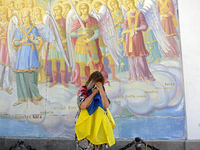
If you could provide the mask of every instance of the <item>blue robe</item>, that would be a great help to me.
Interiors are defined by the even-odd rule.
[[[41,67],[41,65],[38,59],[37,50],[35,46],[35,44],[31,45],[30,44],[32,43],[28,38],[27,45],[21,44],[23,45],[19,46],[17,53],[16,63],[14,71],[17,72],[34,71],[38,72]],[[14,40],[18,40],[21,41],[24,35],[20,29],[21,28],[18,28],[15,35]],[[34,38],[40,37],[38,30],[36,27],[32,27],[34,28],[26,35],[30,36],[31,32],[33,34]],[[26,33],[27,33],[32,26],[32,24],[29,28],[21,27]]]
[[[39,94],[38,83],[38,73],[37,73],[41,67],[41,65],[38,59],[37,50],[35,44],[30,41],[30,38],[26,43],[20,44],[17,49],[17,56],[16,63],[14,71],[16,72],[16,77],[17,91],[18,101],[20,101],[24,102],[28,100],[29,100],[37,104],[36,101],[40,101],[43,97]],[[37,37],[40,37],[39,33],[37,28],[32,26],[28,28],[21,27],[17,29],[16,34],[14,37],[14,42],[15,40],[20,41],[27,36],[31,37],[30,36],[31,32],[33,34],[34,38],[33,37],[34,41]]]

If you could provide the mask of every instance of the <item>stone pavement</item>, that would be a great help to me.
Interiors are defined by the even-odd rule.
[[[46,138],[18,137],[0,137],[0,150],[10,150],[8,149],[20,140],[23,140],[26,145],[29,145],[37,150],[75,150],[75,144],[74,139],[62,138]],[[200,148],[200,141],[191,140],[193,141],[187,140],[147,140],[143,139],[145,143],[147,143],[161,150],[199,150]],[[126,145],[131,142],[132,139],[116,139],[116,144],[109,148],[108,150],[118,150]],[[136,148],[132,147],[130,148],[126,149],[128,150],[133,150]],[[142,148],[145,149],[145,148],[146,147]]]

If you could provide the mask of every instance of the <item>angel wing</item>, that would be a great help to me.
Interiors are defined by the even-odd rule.
[[[8,29],[8,44],[9,56],[12,69],[14,70],[14,69],[16,62],[17,52],[13,47],[12,45],[15,34],[19,24],[19,22],[18,18],[14,15],[10,20],[9,22]]]
[[[73,71],[75,67],[74,52],[74,48],[72,44],[71,37],[72,36],[70,36],[73,23],[73,22],[76,18],[75,12],[72,8],[68,13],[66,20],[66,34],[67,42],[69,57],[72,69]]]
[[[144,3],[140,1],[138,4],[138,8],[144,15],[147,23],[150,27],[154,34],[159,44],[164,52],[166,52],[170,51],[170,44],[166,37],[166,33],[164,31],[160,22],[160,18],[158,10],[156,6],[156,2],[153,0],[145,0],[145,2]]]
[[[121,51],[121,50],[118,45],[118,38],[114,25],[113,19],[111,14],[110,11],[106,5],[101,5],[101,6],[99,10],[98,14],[94,13],[90,14],[95,18],[96,18],[100,29],[100,33],[102,37],[104,44],[107,46],[110,53],[114,61],[117,65],[119,65],[119,61],[118,63],[119,57],[122,57],[120,53]]]
[[[52,13],[51,15],[48,11],[44,14],[43,19],[43,23],[45,27],[39,30],[40,33],[44,41],[50,43],[55,47],[57,51],[61,52],[64,58],[67,65],[70,66],[70,64],[67,58],[67,55],[63,47],[61,38],[57,27],[56,22],[52,16]],[[45,35],[44,33],[45,30]]]

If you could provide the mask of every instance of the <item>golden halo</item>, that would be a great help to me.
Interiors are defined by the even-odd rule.
[[[24,7],[22,9],[26,7],[26,5],[25,0],[18,0],[14,1],[14,6],[16,10],[19,10],[17,6],[18,1],[22,1],[24,5]]]
[[[80,5],[85,4],[87,4],[89,8],[89,14],[91,14],[92,8],[91,9],[91,4],[88,2],[82,1],[78,3],[76,7],[76,9],[79,15],[80,14],[81,14],[79,9]]]
[[[62,4],[58,3],[57,3],[53,5],[52,4],[52,9],[53,11],[56,6],[60,6],[62,8],[62,12],[63,12],[63,8]]]
[[[98,2],[102,3],[102,4],[106,5],[104,1],[102,0],[94,0],[92,3],[93,7],[95,3]]]
[[[40,6],[36,6],[33,8],[32,15],[32,16],[35,20],[35,13],[37,9],[40,9],[41,10],[42,18],[44,16],[45,12],[45,11],[44,7]]]
[[[33,17],[31,16],[32,12],[32,9],[26,8],[24,8],[20,10],[18,14],[18,17],[21,22],[22,20],[22,13],[26,12],[24,11],[29,11],[30,13],[30,17]],[[30,21],[31,21],[31,20],[30,19]]]
[[[62,5],[65,10],[64,5],[66,4],[70,5],[70,6],[72,10],[72,7],[70,3],[71,2],[66,2],[62,3]]]
[[[123,0],[122,2],[123,6],[127,9],[129,9],[129,8],[126,4],[126,0]],[[137,0],[134,0],[135,2],[135,7],[137,7]],[[129,0],[131,1],[133,0],[131,0]]]
[[[10,8],[9,3],[10,2],[16,3],[13,1],[15,0],[7,0],[6,4],[4,4]],[[14,6],[13,7],[15,8],[15,4],[13,4]]]
[[[61,0],[56,0],[56,3],[61,3],[61,4],[65,1]]]
[[[9,20],[12,16],[12,12],[11,9],[7,6],[0,6],[0,12],[2,12],[6,10],[7,9],[8,16]]]
[[[96,3],[101,3],[102,5],[106,5],[104,1],[102,0],[94,0],[92,3],[92,4],[96,11],[95,4]],[[98,13],[98,12],[97,11],[97,13]]]
[[[70,3],[71,2],[66,2],[62,3],[62,5],[64,10],[63,11],[63,17],[65,13],[65,5],[68,4],[71,8],[72,10],[72,7]]]
[[[117,0],[109,0],[108,2],[108,6],[111,11],[113,11],[115,10],[112,10],[112,6],[109,4],[113,1],[117,1],[118,3],[119,8],[120,6],[119,1]]]
[[[64,6],[65,4],[69,4],[71,6],[70,2],[67,1],[61,4]]]
[[[1,6],[5,6],[5,4],[4,0],[0,0],[2,4],[3,5],[0,5]]]

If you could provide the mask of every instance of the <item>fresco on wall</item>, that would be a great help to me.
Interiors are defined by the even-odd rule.
[[[116,127],[114,133],[116,138],[133,138],[137,136],[147,139],[185,139],[185,117],[183,87],[182,65],[177,0],[93,0],[74,0],[70,1],[66,0],[12,0],[0,1],[0,113],[0,136],[20,136],[43,137],[63,137],[74,138],[75,115],[78,109],[76,101],[78,89],[84,84],[90,74],[96,70],[100,71],[104,76],[106,81],[105,88],[111,103],[109,108],[116,122]]]

